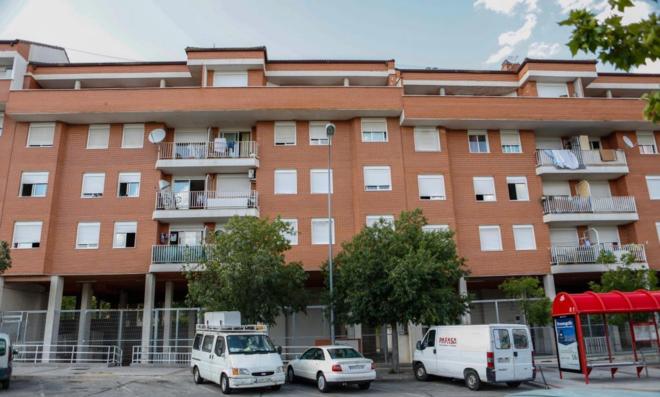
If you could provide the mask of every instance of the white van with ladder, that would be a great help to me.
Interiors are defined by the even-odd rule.
[[[427,332],[422,341],[418,341],[414,355],[413,368],[416,379],[427,380],[429,375],[460,379],[464,379],[466,386],[472,390],[478,390],[482,382],[495,383],[505,383],[511,387],[517,387],[524,381],[534,380],[535,376],[533,361],[533,349],[529,327],[517,324],[489,324],[480,325],[433,326]]]
[[[194,383],[199,384],[206,380],[219,384],[224,394],[229,394],[235,389],[271,387],[271,389],[278,390],[285,381],[284,366],[280,356],[281,348],[275,346],[268,336],[266,326],[262,325],[219,326],[203,325],[198,325],[192,349],[191,364]]]

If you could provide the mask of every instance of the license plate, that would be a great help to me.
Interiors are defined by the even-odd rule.
[[[351,365],[350,367],[349,365],[349,369],[353,370],[362,369],[365,367],[362,365]]]
[[[272,381],[271,378],[257,378],[256,382],[259,383],[268,383]]]

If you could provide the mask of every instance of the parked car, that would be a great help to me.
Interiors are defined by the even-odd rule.
[[[0,333],[0,383],[3,389],[7,389],[10,387],[10,383],[12,372],[13,353],[11,342],[9,335],[4,333]]]
[[[332,385],[348,385],[357,384],[360,389],[364,390],[369,389],[371,383],[377,377],[373,361],[364,357],[361,353],[349,346],[335,345],[308,348],[299,358],[290,361],[287,367],[287,380],[291,383],[299,379],[314,381],[320,392],[327,392]]]
[[[207,380],[220,384],[222,394],[229,394],[235,389],[268,387],[278,391],[285,380],[284,366],[280,356],[281,348],[275,346],[268,336],[264,326],[238,326],[230,327],[198,325],[192,349],[191,364],[194,383],[199,384]]]
[[[492,324],[484,325],[434,326],[428,330],[422,341],[418,341],[413,361],[413,368],[416,379],[423,381],[431,375],[463,379],[470,390],[478,390],[482,382],[495,383],[501,382],[513,387],[519,386],[521,382],[535,379],[535,372],[533,361],[533,349],[528,327],[515,324]]]

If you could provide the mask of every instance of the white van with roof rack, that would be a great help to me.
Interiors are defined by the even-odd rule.
[[[256,388],[269,387],[277,391],[285,381],[285,375],[283,363],[280,356],[281,348],[275,346],[268,336],[268,328],[264,325],[198,325],[192,349],[191,364],[194,383],[199,384],[206,380],[219,384],[224,394],[229,394],[235,389]]]

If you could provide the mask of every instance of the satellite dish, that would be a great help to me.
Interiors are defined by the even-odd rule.
[[[152,143],[156,144],[161,142],[165,139],[166,135],[166,131],[164,129],[158,128],[160,129],[155,129],[150,132],[148,136],[148,140]]]
[[[625,146],[631,149],[635,146],[631,139],[627,136],[623,136],[623,139]]]
[[[168,181],[164,180],[160,180],[158,184],[159,185],[159,189],[162,190],[166,189],[166,188],[170,187],[170,183]]]

